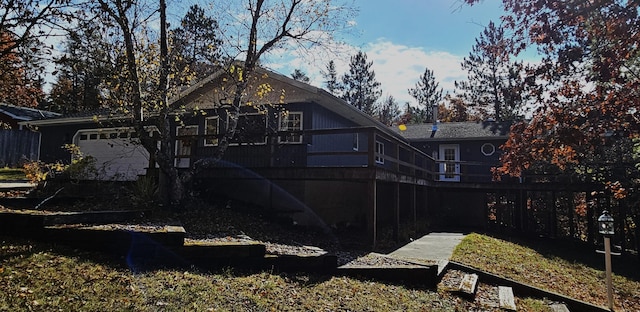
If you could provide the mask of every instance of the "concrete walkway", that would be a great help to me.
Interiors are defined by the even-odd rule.
[[[435,232],[426,235],[392,252],[388,256],[400,259],[408,260],[429,261],[429,262],[434,261],[438,264],[438,275],[443,271],[452,255],[455,248],[465,236],[465,234],[459,233]]]

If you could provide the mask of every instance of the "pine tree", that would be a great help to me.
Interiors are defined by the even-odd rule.
[[[438,117],[433,115],[439,102],[442,98],[442,88],[438,88],[440,84],[435,81],[433,73],[430,69],[426,68],[424,73],[420,78],[415,87],[408,90],[409,94],[417,100],[419,106],[419,110],[423,111],[424,115],[424,122],[435,122]]]
[[[380,107],[377,111],[376,118],[382,123],[388,126],[390,126],[397,120],[401,113],[400,109],[398,104],[393,96],[389,95],[385,99]]]
[[[327,88],[328,91],[334,95],[338,95],[338,93],[340,90],[340,85],[338,81],[337,74],[334,61],[330,60],[326,67],[326,71],[322,71],[322,74],[325,80],[325,84]]]
[[[214,19],[206,15],[204,9],[197,5],[192,5],[189,10],[182,19],[179,27],[172,30],[173,56],[173,61],[177,72],[185,72],[185,68],[188,68],[187,72],[194,72],[196,80],[202,79],[215,71],[216,67],[220,61],[221,56],[219,47],[222,45],[222,41],[218,38],[219,28],[218,22]],[[176,77],[176,79],[186,79],[183,77]],[[188,83],[188,81],[179,81],[182,83]]]
[[[291,75],[292,78],[298,81],[305,82],[303,83],[308,83],[310,82],[310,78],[300,69],[294,69],[294,71]]]
[[[374,62],[367,62],[367,58],[366,53],[359,51],[356,55],[351,57],[349,72],[342,76],[342,80],[344,88],[343,99],[360,110],[370,115],[375,114],[375,104],[381,95],[380,84],[375,78],[375,73],[371,68]]]
[[[113,45],[105,40],[104,33],[94,21],[81,21],[76,31],[69,34],[64,44],[65,48],[64,54],[55,60],[56,66],[56,79],[49,94],[49,103],[47,109],[64,113],[71,113],[89,110],[110,105],[102,95],[106,92],[116,92],[107,86],[117,84],[119,70],[115,60],[117,56],[112,55],[112,51],[117,50]]]
[[[525,102],[524,81],[521,76],[523,68],[522,63],[510,62],[509,42],[504,33],[504,29],[490,22],[475,43],[468,57],[463,60],[462,66],[468,73],[468,81],[456,82],[456,87],[464,91],[463,97],[472,106],[491,107],[496,120],[511,119],[518,115]]]

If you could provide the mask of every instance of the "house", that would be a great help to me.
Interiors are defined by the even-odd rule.
[[[40,139],[40,134],[23,127],[20,122],[30,121],[59,116],[59,114],[47,111],[32,108],[16,106],[4,103],[0,103],[0,166],[9,166],[14,167],[20,165],[21,162],[27,160],[37,160],[38,158]]]
[[[311,224],[323,227],[362,229],[375,244],[377,232],[391,228],[396,236],[401,226],[434,216],[433,189],[441,174],[431,151],[420,147],[422,138],[409,136],[386,126],[326,91],[260,68],[256,80],[246,92],[237,127],[237,131],[217,167],[201,171],[196,178],[196,189],[205,196],[226,196],[266,207],[274,215],[290,219],[299,224]],[[109,179],[133,180],[151,167],[148,154],[136,141],[135,134],[116,117],[99,112],[91,114],[47,119],[25,123],[32,127],[37,127],[42,134],[41,160],[46,161],[69,160],[69,155],[59,148],[64,144],[76,144],[85,153],[95,157]],[[232,96],[233,85],[228,83],[225,71],[219,71],[181,93],[171,103],[185,111],[172,126],[174,166],[187,171],[199,160],[211,157],[216,154],[220,137],[227,132],[229,100]]]
[[[436,177],[437,181],[460,182],[488,182],[492,181],[490,168],[500,164],[499,160],[501,153],[499,147],[506,142],[512,122],[478,121],[471,121],[467,122],[449,122],[433,124],[429,123],[406,125],[406,130],[394,129],[409,141],[411,145],[437,160],[439,173]]]
[[[23,128],[18,122],[36,120],[55,117],[60,116],[60,114],[48,111],[33,108],[16,106],[4,103],[0,103],[0,123],[5,125],[12,129],[17,129],[19,130]]]
[[[513,183],[498,183],[493,180],[491,168],[500,165],[501,145],[506,142],[512,122],[479,121],[475,122],[449,122],[433,124],[416,124],[406,125],[406,130],[394,129],[399,133],[414,147],[434,159],[434,182],[430,190],[430,203],[438,208],[437,215],[440,225],[449,227],[480,228],[486,228],[486,223],[489,213],[487,209],[490,202],[495,200],[497,192],[506,185],[513,187]]]

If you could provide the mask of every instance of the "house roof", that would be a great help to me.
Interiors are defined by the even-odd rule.
[[[263,68],[256,68],[256,73],[267,79],[271,83],[286,87],[285,103],[292,103],[313,102],[350,120],[359,126],[368,127],[376,127],[385,133],[398,139],[404,140],[403,136],[389,128],[372,117],[359,110],[345,101],[324,90]],[[170,101],[169,105],[194,105],[199,100],[198,106],[200,109],[215,108],[224,95],[211,91],[219,85],[228,71],[221,69],[186,89]],[[104,118],[117,119],[118,115],[111,115],[107,112],[101,111],[50,119],[28,122],[33,125],[80,123],[90,121],[96,118],[100,119]],[[267,99],[263,101],[277,102],[277,99]],[[280,95],[275,91],[274,96]]]
[[[272,71],[262,68],[257,68],[256,72],[264,77],[274,84],[287,85],[286,94],[284,98],[285,104],[290,103],[313,102],[339,115],[352,121],[358,125],[366,127],[368,126],[377,128],[389,135],[401,140],[405,140],[403,136],[392,130],[382,123],[332,94],[320,88],[296,80]],[[204,97],[208,90],[219,81],[219,80],[227,71],[220,70],[187,89],[179,96],[172,101],[172,103],[189,103],[198,97]],[[208,105],[214,105],[221,99],[218,94],[216,99],[208,99]],[[204,103],[198,108],[213,108]]]
[[[409,141],[437,141],[446,140],[450,141],[461,140],[488,139],[486,138],[507,139],[512,122],[505,122],[484,121],[480,122],[446,122],[437,124],[437,128],[434,132],[433,123],[411,124],[406,125],[407,129],[403,131],[394,126],[393,130],[401,135]]]
[[[33,108],[16,106],[9,104],[4,103],[0,103],[0,113],[2,113],[17,121],[25,121],[38,120],[42,119],[55,117],[60,116],[60,114],[48,111]]]

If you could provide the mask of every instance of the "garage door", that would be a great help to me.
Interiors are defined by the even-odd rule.
[[[96,159],[96,164],[99,174],[98,179],[103,180],[112,180],[129,181],[136,180],[139,175],[145,174],[147,168],[149,164],[149,154],[144,147],[140,145],[135,132],[128,128],[112,128],[108,129],[101,129],[79,130],[74,137],[74,143],[79,147],[81,152],[85,155],[90,155]]]

